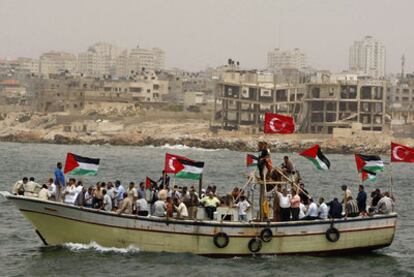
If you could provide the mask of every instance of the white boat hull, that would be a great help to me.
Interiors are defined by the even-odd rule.
[[[157,252],[191,253],[212,256],[237,256],[257,254],[273,255],[290,254],[323,254],[343,252],[358,252],[378,249],[392,244],[395,232],[397,215],[395,214],[332,220],[320,220],[279,223],[269,222],[251,222],[247,223],[235,222],[200,221],[180,220],[152,217],[140,217],[133,215],[124,215],[120,216],[114,213],[81,208],[60,203],[6,194],[6,197],[14,203],[27,219],[31,222],[44,243],[50,245],[60,245],[66,243],[83,243],[87,244],[93,241],[103,246],[110,247],[122,247],[135,246],[142,251]],[[262,242],[262,248],[257,253],[253,253],[248,246],[250,239],[260,237],[261,230],[268,228],[273,232],[270,242]],[[214,236],[220,232],[227,234],[229,238],[228,246],[219,249],[213,242]],[[340,238],[335,242],[327,240],[326,233],[332,226],[340,232]]]

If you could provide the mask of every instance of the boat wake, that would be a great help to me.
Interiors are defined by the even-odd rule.
[[[133,246],[128,246],[127,248],[105,247],[102,246],[95,242],[92,242],[88,244],[74,243],[67,243],[63,244],[63,247],[69,250],[74,252],[93,251],[101,253],[113,253],[130,254],[134,254],[139,252],[140,251],[137,247]]]
[[[191,150],[204,151],[209,152],[222,150],[220,149],[208,149],[204,148],[192,147],[186,145],[178,144],[173,145],[167,144],[166,144],[162,146],[155,146],[151,145],[146,147],[151,148],[156,148],[174,150]]]

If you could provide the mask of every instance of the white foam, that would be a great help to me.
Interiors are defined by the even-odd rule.
[[[138,253],[139,252],[139,248],[135,247],[136,246],[131,245],[126,248],[106,247],[104,247],[93,241],[88,244],[74,243],[67,243],[63,244],[63,246],[71,251],[77,252],[88,251],[90,250],[102,253],[106,253],[110,252],[126,254]]]
[[[165,145],[157,147],[152,145],[146,147],[151,148],[156,148],[174,150],[189,150],[206,151],[218,151],[222,149],[209,149],[194,147],[192,147],[180,144],[173,145],[167,144],[165,144]]]

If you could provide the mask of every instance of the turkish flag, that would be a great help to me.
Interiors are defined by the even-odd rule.
[[[264,129],[264,133],[269,134],[290,134],[294,132],[295,130],[295,126],[293,117],[277,114],[269,113],[265,113]]]
[[[167,153],[166,152],[165,160],[165,164],[164,169],[166,173],[171,173],[176,174],[181,171],[184,167],[180,161],[181,160],[189,160],[189,159],[184,157]]]
[[[414,149],[403,145],[391,142],[391,162],[401,162],[414,163]]]

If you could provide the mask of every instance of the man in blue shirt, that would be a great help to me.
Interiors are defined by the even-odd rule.
[[[359,185],[358,190],[359,191],[357,197],[357,201],[359,212],[366,212],[366,205],[367,195],[365,191],[364,192],[364,187],[363,185]]]
[[[116,180],[115,183],[115,188],[116,186],[115,192],[116,190],[115,201],[115,206],[116,208],[120,208],[120,205],[124,198],[125,189],[124,188],[119,180]]]
[[[61,199],[61,192],[65,186],[66,185],[65,181],[65,177],[62,170],[62,163],[60,162],[57,163],[57,167],[55,170],[55,183],[57,190],[57,195],[56,199],[59,200]]]

